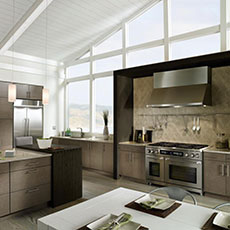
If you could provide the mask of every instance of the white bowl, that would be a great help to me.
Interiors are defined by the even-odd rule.
[[[50,138],[52,139],[37,139],[38,147],[41,149],[47,149],[51,147],[52,141],[54,139]]]

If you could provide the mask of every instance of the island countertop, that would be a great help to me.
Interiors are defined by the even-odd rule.
[[[24,149],[40,152],[51,154],[52,154],[64,151],[80,149],[82,147],[78,146],[61,145],[58,145],[52,144],[51,148],[45,149],[40,149],[37,144],[33,144],[35,145],[26,145],[18,147],[16,147],[20,149]]]
[[[52,155],[43,151],[40,152],[34,151],[30,149],[24,149],[16,148],[15,151],[15,156],[13,157],[5,157],[3,153],[4,151],[0,154],[0,163],[7,163],[17,161],[33,159],[38,158],[51,157]]]

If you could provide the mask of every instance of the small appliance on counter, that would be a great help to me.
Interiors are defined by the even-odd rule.
[[[13,150],[5,150],[5,154],[3,155],[7,158],[8,157],[14,157],[15,155],[15,149],[11,149]]]
[[[152,130],[145,130],[144,128],[141,130],[135,130],[135,134],[134,139],[135,142],[140,143],[148,142],[148,143],[152,142]]]
[[[217,135],[217,139],[215,145],[216,148],[219,149],[227,149],[229,147],[228,144],[228,139],[226,137],[225,133],[218,133]]]

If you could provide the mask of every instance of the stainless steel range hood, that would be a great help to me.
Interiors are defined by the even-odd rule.
[[[211,69],[206,66],[205,67],[201,67],[171,71],[155,73],[154,76],[154,86],[152,94],[150,100],[146,106],[146,107],[151,108],[180,107],[191,106],[206,106],[212,104],[211,95]]]

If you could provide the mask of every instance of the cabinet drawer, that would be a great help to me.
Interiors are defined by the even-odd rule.
[[[230,161],[230,154],[226,154],[226,160],[229,161]]]
[[[126,145],[119,145],[119,150],[125,151],[136,152],[143,152],[144,155],[145,152],[145,146],[140,146]]]
[[[9,163],[1,163],[0,166],[0,174],[3,173],[8,173],[9,171]]]
[[[28,208],[41,204],[48,202],[51,198],[51,185],[49,184],[45,184],[47,185],[43,185],[29,189],[25,190],[23,190],[11,193],[11,212],[15,212]]]
[[[46,167],[41,167],[30,169],[12,172],[11,173],[11,192],[14,192],[20,190],[26,189],[37,186],[50,183],[51,179],[51,167],[49,166],[44,166]]]
[[[225,154],[215,153],[209,152],[205,152],[204,155],[204,161],[205,159],[210,160],[212,160],[217,161],[215,160],[220,161],[224,161],[226,160],[226,156]]]
[[[1,195],[0,198],[0,217],[6,215],[8,215],[10,213],[9,210],[9,194],[4,194],[6,195]]]
[[[9,173],[3,173],[5,174],[0,174],[0,195],[9,193]]]
[[[14,162],[11,163],[11,171],[23,170],[25,169],[36,168],[38,167],[51,165],[51,157],[45,157],[43,158],[37,158],[29,160],[25,160]]]

